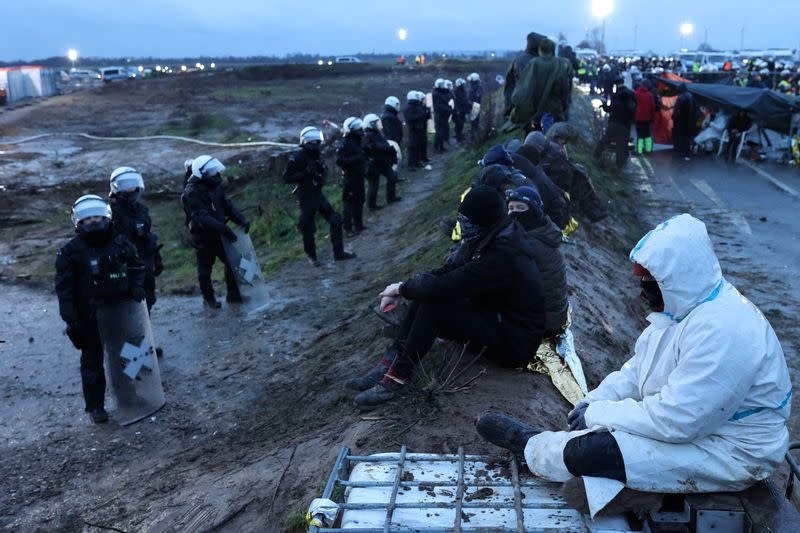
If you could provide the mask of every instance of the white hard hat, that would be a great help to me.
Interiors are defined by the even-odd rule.
[[[120,167],[113,171],[110,177],[110,189],[109,196],[113,196],[117,193],[134,190],[144,191],[145,188],[142,176],[134,169],[130,167]]]
[[[455,86],[458,87],[462,86],[466,84],[466,80],[463,78],[457,78],[455,81]]]
[[[397,97],[393,96],[388,96],[385,101],[385,105],[391,107],[396,111],[399,111],[400,104],[400,100]]]
[[[467,78],[468,81],[479,81],[480,79],[480,77],[478,73],[474,72],[470,74],[469,74]]]
[[[364,125],[367,129],[380,130],[382,129],[382,123],[380,118],[377,114],[371,113],[365,116],[363,120]]]
[[[343,130],[344,136],[354,131],[363,130],[363,124],[361,119],[357,117],[349,117],[344,121],[343,126]]]
[[[76,228],[81,221],[87,218],[94,216],[104,217],[111,220],[112,214],[110,206],[98,195],[89,194],[79,197],[74,203],[72,209],[71,220]]]
[[[184,162],[184,167],[185,171],[187,171],[191,169],[193,161],[193,159],[186,159]]]
[[[302,145],[311,142],[323,142],[324,139],[323,134],[319,129],[313,126],[307,126],[301,130],[300,137],[300,145]]]
[[[194,158],[192,165],[192,175],[199,179],[207,176],[211,176],[222,173],[225,169],[225,166],[217,159],[209,155],[202,155]]]
[[[446,88],[446,80],[441,78],[437,78],[434,84],[434,88]]]

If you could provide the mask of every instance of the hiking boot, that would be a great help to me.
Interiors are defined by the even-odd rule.
[[[316,267],[320,267],[321,265],[318,259],[316,258],[309,257],[308,260],[311,266]]]
[[[95,424],[99,424],[107,422],[109,418],[108,414],[103,407],[99,407],[91,410],[89,414],[91,421]]]
[[[542,430],[522,423],[513,418],[503,414],[494,412],[489,412],[480,416],[476,422],[476,428],[479,434],[486,440],[497,446],[510,450],[516,455],[520,456],[524,456],[524,450],[527,443],[530,438],[535,435],[542,432]]]
[[[221,304],[218,302],[214,296],[209,296],[211,297],[205,297],[203,301],[203,304],[205,308],[213,309],[217,309],[221,308]]]
[[[227,293],[226,298],[226,302],[230,304],[242,304],[243,302],[241,295],[236,294],[232,295]]]
[[[352,378],[345,382],[345,387],[360,392],[368,390],[377,384],[384,376],[391,366],[393,362],[397,352],[396,348],[392,345],[386,348],[386,353],[381,358],[377,365],[365,375]]]
[[[341,261],[348,260],[356,258],[356,254],[351,252],[349,252],[345,251],[341,253],[334,256],[334,260],[337,261]]]
[[[381,380],[369,389],[358,394],[354,400],[354,405],[359,408],[364,409],[368,409],[385,403],[406,392],[408,386],[404,383],[399,383],[385,375]]]

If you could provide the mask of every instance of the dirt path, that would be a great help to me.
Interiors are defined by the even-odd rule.
[[[318,243],[323,266],[318,270],[303,262],[289,266],[269,282],[271,304],[263,316],[251,321],[227,308],[216,314],[201,309],[199,298],[162,297],[153,313],[154,332],[166,355],[161,364],[169,404],[154,417],[131,427],[91,426],[82,411],[78,357],[63,335],[54,294],[5,284],[0,309],[3,325],[0,372],[4,400],[0,412],[7,422],[0,431],[3,452],[1,524],[13,530],[54,529],[81,530],[88,523],[114,526],[126,530],[190,530],[218,528],[240,510],[254,513],[245,530],[262,531],[275,484],[294,445],[291,440],[303,441],[308,429],[304,427],[305,412],[313,412],[319,381],[336,381],[336,376],[325,377],[328,354],[314,349],[322,340],[349,327],[355,322],[369,320],[366,298],[353,315],[352,296],[377,293],[385,281],[374,273],[384,262],[393,235],[402,229],[405,213],[435,188],[442,178],[440,159],[431,172],[418,172],[402,187],[403,201],[367,217],[370,230],[346,245],[360,256],[356,261],[333,264],[327,239]],[[294,462],[299,465],[336,451],[337,447],[312,439],[297,448]],[[316,357],[320,372],[301,373],[298,358]],[[270,519],[282,524],[283,506]],[[348,406],[342,390],[342,409]],[[301,397],[306,406],[294,404]]]

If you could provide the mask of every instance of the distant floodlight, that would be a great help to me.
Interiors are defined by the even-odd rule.
[[[596,17],[603,19],[612,13],[614,9],[614,4],[613,0],[592,0],[591,5],[592,14]]]
[[[186,72],[188,69],[186,65],[181,65],[181,70],[182,72]]]
[[[67,55],[68,59],[72,62],[74,63],[78,58],[78,53],[76,49],[69,49]]]
[[[142,73],[144,71],[144,67],[141,65],[139,65],[137,69],[138,71],[138,72]]]
[[[691,23],[687,22],[681,24],[679,29],[681,34],[685,36],[691,35],[692,34],[694,30],[694,25]]]
[[[399,39],[402,40],[406,40],[408,35],[408,33],[406,29],[402,28],[398,30],[397,34]]]
[[[333,61],[332,60],[328,60],[327,63],[328,66],[333,65]]]
[[[216,68],[216,64],[213,62],[211,63],[210,64],[210,68],[214,69]]]

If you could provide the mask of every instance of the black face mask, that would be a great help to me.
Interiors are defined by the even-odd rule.
[[[92,246],[98,246],[103,244],[107,241],[111,234],[111,221],[105,218],[97,222],[88,222],[79,224],[78,230]]]
[[[473,243],[480,239],[484,232],[484,228],[471,222],[468,218],[463,215],[459,214],[458,219],[461,230],[461,239],[466,243]]]
[[[544,225],[544,221],[537,218],[532,210],[530,209],[524,211],[516,211],[509,214],[511,218],[518,221],[526,230],[535,228]]]
[[[654,311],[660,312],[664,310],[664,300],[660,288],[656,280],[651,280],[647,281],[643,279],[641,282],[641,297],[647,301],[650,308]]]
[[[116,196],[118,200],[127,205],[132,206],[136,204],[140,200],[141,196],[141,191],[135,190],[137,191],[130,191],[119,193]]]
[[[318,156],[320,154],[321,150],[321,145],[316,143],[308,143],[303,145],[302,144],[303,149],[307,151],[310,155],[314,156]]]
[[[223,180],[221,175],[217,174],[216,174],[212,176],[208,176],[204,178],[204,181],[210,185],[215,187],[221,185]]]

